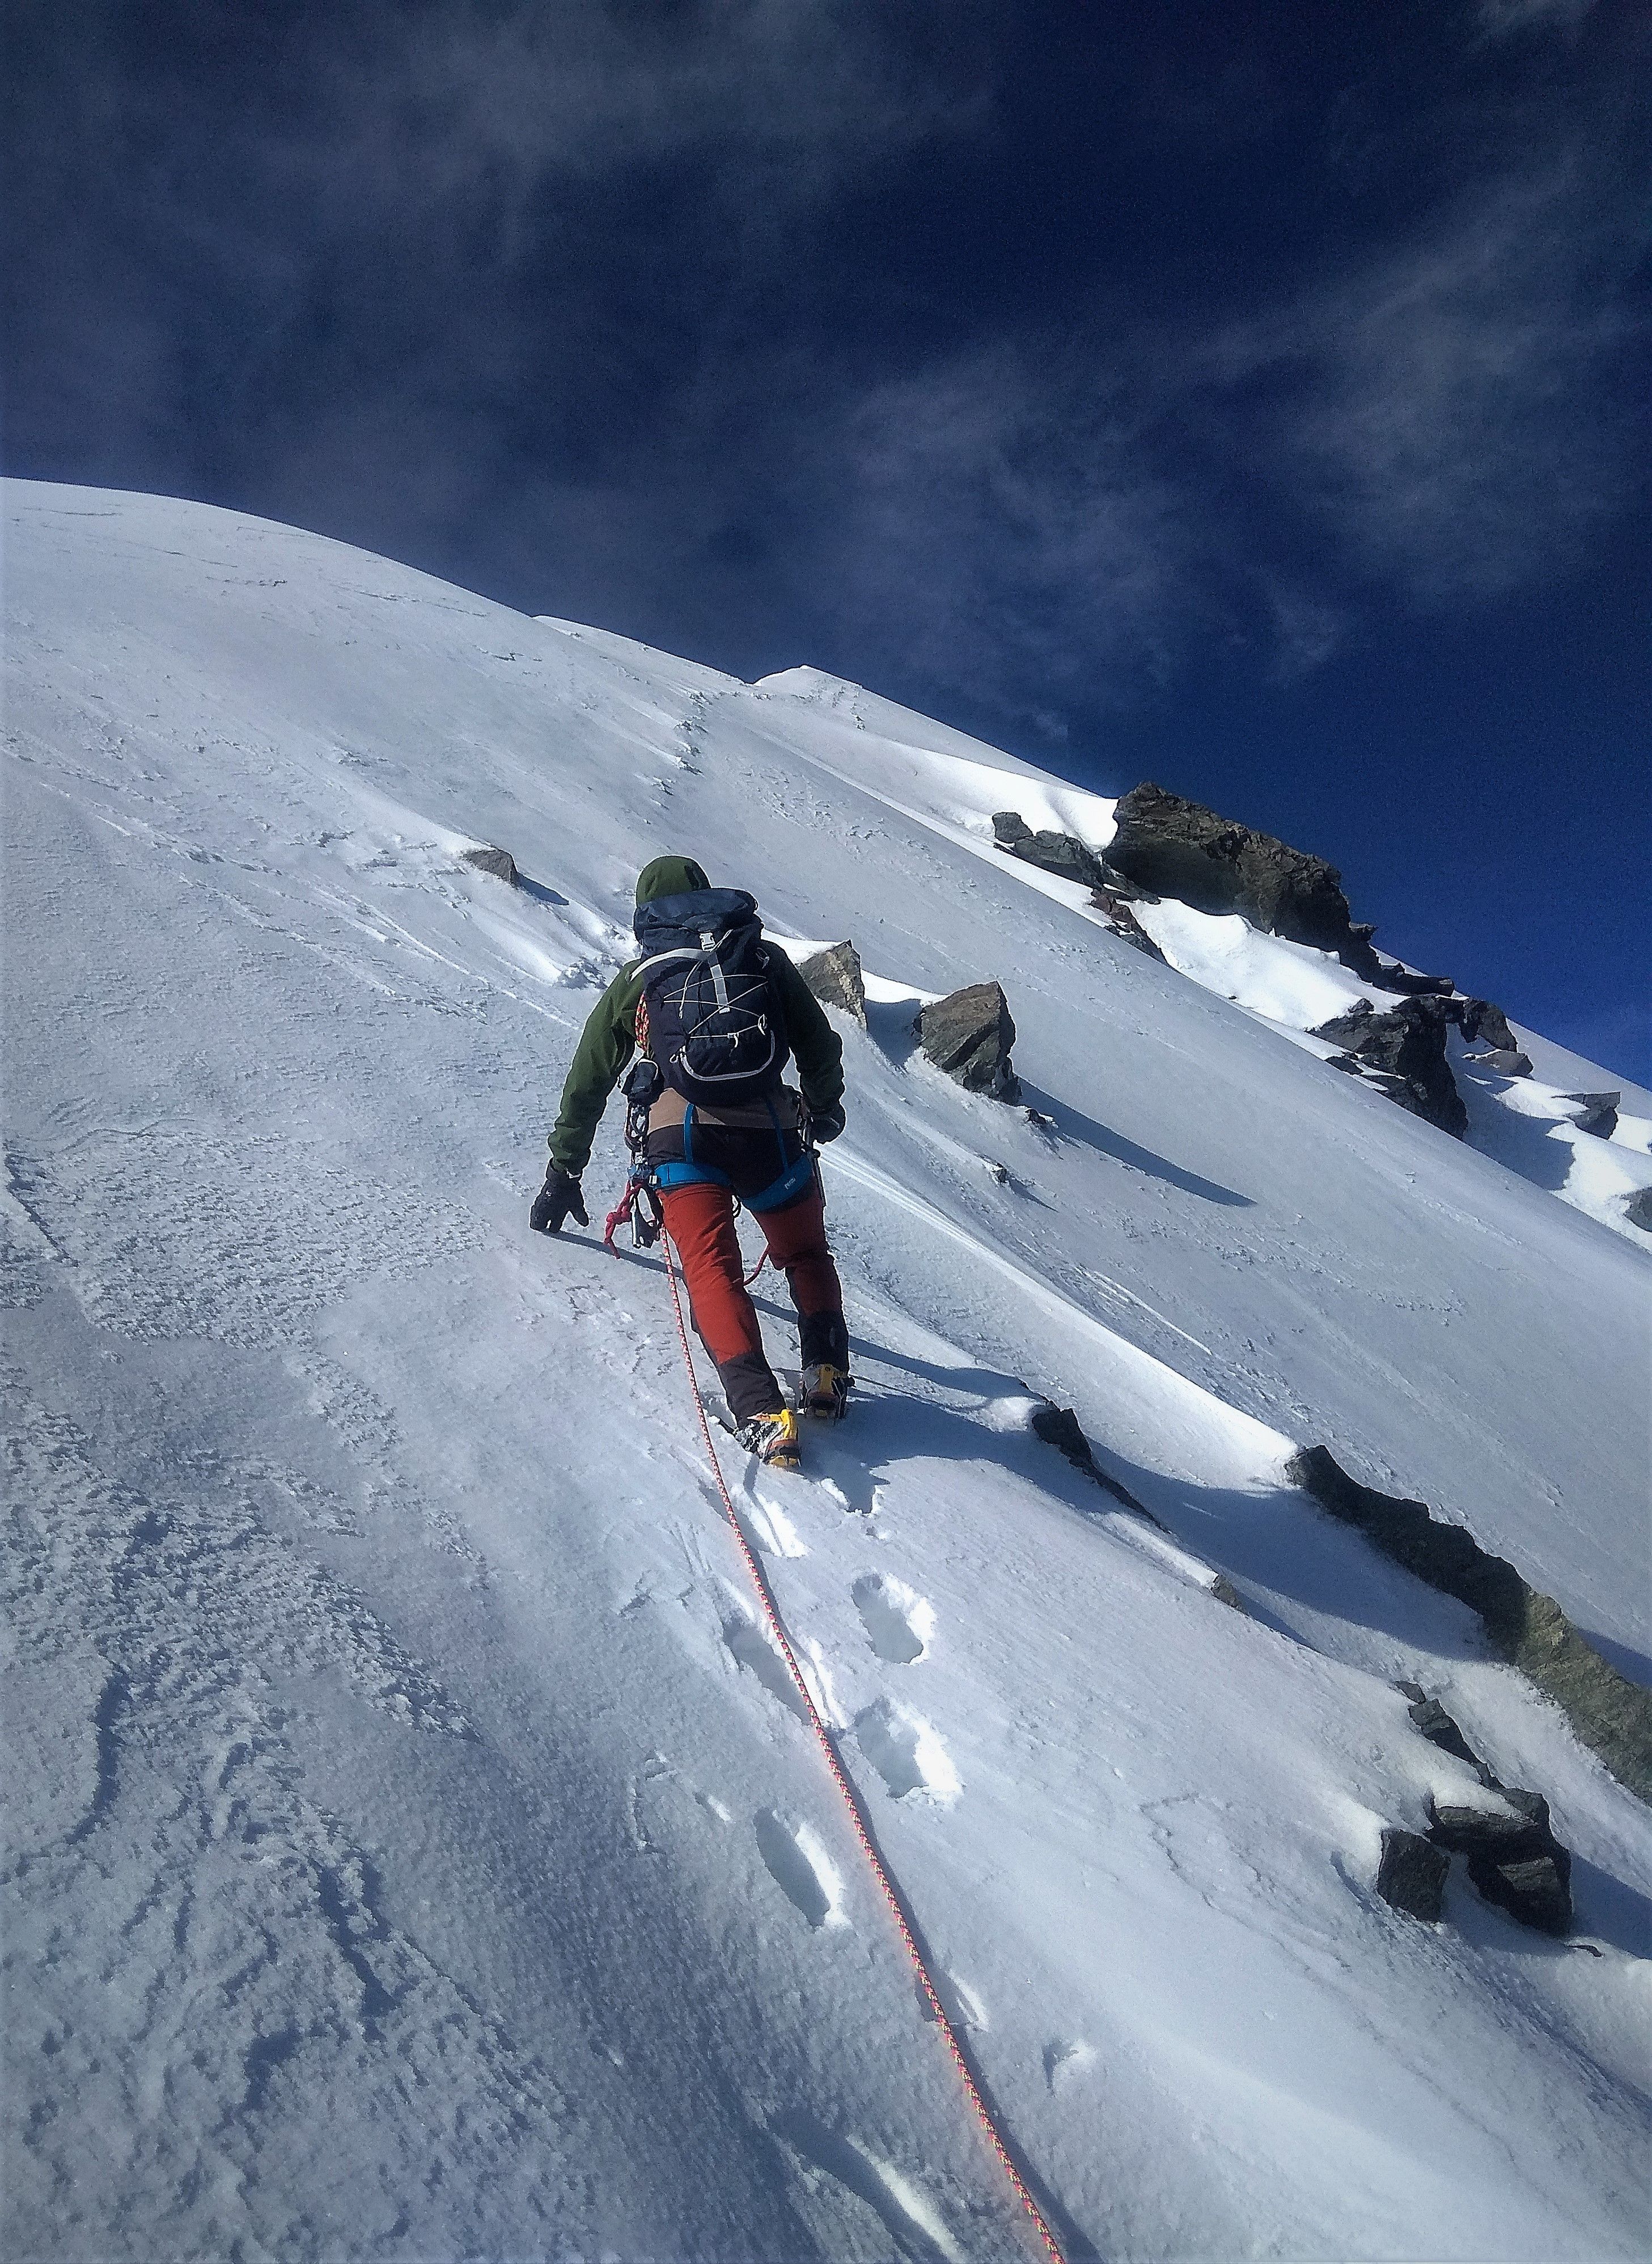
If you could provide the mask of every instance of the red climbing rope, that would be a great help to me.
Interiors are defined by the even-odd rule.
[[[854,1832],[890,1911],[924,1996],[971,2104],[1010,2184],[1055,2264],[1066,2264],[1062,2249],[1011,2153],[981,2090],[964,2049],[938,1994],[900,1895],[879,1851],[858,1793],[841,1758],[835,1738],[819,1711],[786,1633],[768,1579],[740,1524],[720,1467],[694,1364],[668,1231],[661,1239],[679,1336],[706,1449],[723,1506],[772,1633],[801,1699],[806,1716],[846,1807]]]

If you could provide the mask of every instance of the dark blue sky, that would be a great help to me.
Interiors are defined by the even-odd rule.
[[[1626,1074],[1652,1075],[1647,1004],[1648,666],[1646,165],[1652,18],[1624,0],[1423,0],[1109,6],[833,0],[317,0],[18,1],[10,12],[5,465],[16,473],[186,494],[324,529],[526,607],[600,622],[751,676],[804,660],[864,682],[1105,791],[1149,777],[1332,858],[1383,942]]]

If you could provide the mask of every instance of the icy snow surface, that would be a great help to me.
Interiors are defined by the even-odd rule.
[[[855,942],[871,975],[869,1032],[845,1023],[850,1128],[826,1161],[860,1378],[851,1421],[809,1441],[807,1476],[762,1475],[726,1455],[735,1500],[1014,2143],[1075,2257],[1599,2258],[1647,2252],[1647,1818],[1452,1604],[1383,1562],[1284,1481],[1292,1444],[1321,1438],[1359,1475],[1463,1520],[1645,1680],[1647,1255],[1631,1238],[1386,1103],[1263,1019],[1319,1018],[1343,971],[1266,939],[1180,934],[1197,981],[1129,949],[1070,888],[992,849],[993,807],[1106,841],[1110,806],[866,693],[802,670],[753,687],[598,631],[535,620],[317,537],[179,502],[18,484],[7,489],[5,1347],[11,1480],[7,1566],[4,2253],[15,2257],[996,2259],[1029,2252],[760,1621],[703,1462],[658,1262],[525,1230],[561,1079],[586,1012],[624,953],[635,871],[667,846],[756,891],[776,933]],[[1543,1790],[1576,1856],[1576,1940],[1523,1934],[1454,1876],[1437,1929],[1392,1913],[1372,1892],[1380,1832],[1474,1780],[1410,1729],[1397,1675],[1439,1694],[1503,1778]],[[956,1089],[913,1052],[914,1004],[989,976],[1010,993],[1028,1099],[1053,1126]],[[1167,1530],[1131,1517],[1029,1431],[1033,1393],[1058,1399]],[[586,1182],[595,1216],[622,1172],[615,1109]],[[517,891],[460,860],[491,841],[516,857]]]

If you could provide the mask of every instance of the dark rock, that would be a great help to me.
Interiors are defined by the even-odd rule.
[[[1578,1106],[1582,1113],[1572,1120],[1576,1128],[1608,1140],[1617,1128],[1621,1091],[1602,1093],[1570,1093],[1561,1096],[1565,1099]]]
[[[1156,942],[1141,925],[1132,907],[1132,901],[1145,901],[1144,892],[1133,891],[1128,899],[1109,885],[1093,889],[1090,900],[1092,905],[1107,915],[1111,932],[1161,963],[1165,961],[1165,954]]]
[[[1459,1010],[1455,1017],[1467,1042],[1485,1042],[1488,1047],[1512,1051],[1517,1049],[1516,1041],[1503,1011],[1490,1002],[1476,998],[1465,998],[1458,1003]]]
[[[1037,1129],[1048,1133],[1054,1133],[1058,1128],[1054,1118],[1030,1106],[1024,1111],[1027,1121]]]
[[[1558,1856],[1545,1855],[1477,1867],[1472,1858],[1468,1866],[1471,1878],[1486,1899],[1498,1905],[1520,1922],[1560,1938],[1568,1933],[1574,1919],[1568,1881],[1568,1868],[1563,1868]]]
[[[1115,810],[1117,831],[1108,851],[1108,862],[1137,885],[1212,914],[1240,913],[1259,927],[1335,954],[1366,979],[1379,980],[1379,962],[1370,943],[1370,926],[1354,927],[1338,871],[1328,863],[1148,783],[1121,798]]]
[[[1056,1448],[1066,1460],[1133,1513],[1164,1530],[1162,1524],[1122,1484],[1107,1474],[1097,1462],[1073,1410],[1059,1408],[1052,1402],[1039,1397],[1030,1423],[1036,1436]]]
[[[495,845],[478,845],[461,852],[461,860],[491,876],[499,878],[513,887],[518,884],[518,871],[513,860],[509,853]]]
[[[1479,1770],[1483,1765],[1467,1743],[1457,1723],[1437,1700],[1419,1692],[1408,1709],[1410,1721],[1425,1738],[1444,1751],[1466,1761]]]
[[[1637,1190],[1631,1197],[1626,1207],[1625,1215],[1630,1223],[1648,1233],[1652,1233],[1652,1186]]]
[[[1452,998],[1455,989],[1452,978],[1415,972],[1392,961],[1382,960],[1373,953],[1372,957],[1376,971],[1367,978],[1384,990],[1408,995]],[[1355,961],[1345,959],[1344,962],[1363,975],[1365,969],[1355,966]]]
[[[1158,895],[1130,880],[1103,858],[1102,862],[1103,880],[1098,885],[1100,894],[1126,903],[1144,903],[1154,905],[1162,900]]]
[[[1135,1515],[1165,1533],[1168,1529],[1158,1518],[1098,1464],[1073,1410],[1062,1408],[1040,1398],[1031,1417],[1031,1427],[1036,1436],[1056,1448],[1072,1464]],[[1226,1576],[1218,1571],[1212,1578],[1207,1591],[1214,1599],[1244,1615],[1248,1609],[1243,1600]]]
[[[1408,998],[1395,1006],[1379,1012],[1364,998],[1350,1012],[1319,1027],[1311,1034],[1344,1049],[1367,1071],[1377,1073],[1384,1081],[1384,1089],[1401,1106],[1454,1136],[1461,1138],[1467,1129],[1467,1114],[1446,1056],[1445,1034],[1449,1018],[1438,998]]]
[[[1458,1598],[1479,1614],[1493,1648],[1560,1703],[1578,1736],[1630,1790],[1652,1802],[1652,1692],[1627,1680],[1582,1636],[1554,1599],[1531,1588],[1507,1560],[1487,1553],[1464,1527],[1434,1520],[1423,1503],[1389,1497],[1351,1478],[1322,1445],[1302,1449],[1287,1465],[1287,1475],[1330,1513],[1364,1531],[1373,1544],[1428,1584]]]
[[[1016,812],[1005,811],[993,814],[994,845],[1008,853],[1057,875],[1094,888],[1102,884],[1106,875],[1103,860],[1073,836],[1052,831],[1034,831]]]
[[[1383,1830],[1376,1890],[1391,1906],[1426,1922],[1437,1922],[1441,1916],[1445,1885],[1449,1873],[1450,1855],[1425,1837],[1399,1827],[1387,1827]]]
[[[841,1008],[850,1014],[863,1029],[867,1025],[866,1000],[862,965],[853,942],[846,940],[816,954],[799,964],[797,970],[807,987],[821,1003]]]
[[[913,1026],[927,1058],[968,1089],[1005,1100],[1017,1100],[1021,1090],[1009,1057],[1016,1033],[1002,989],[995,981],[967,986],[922,1009]]]
[[[1529,1058],[1518,1049],[1496,1049],[1475,1057],[1477,1066],[1490,1070],[1495,1073],[1509,1077],[1526,1076],[1532,1073],[1532,1065]]]
[[[1439,1847],[1465,1855],[1470,1878],[1478,1891],[1523,1923],[1554,1934],[1564,1934],[1571,1925],[1570,1854],[1552,1832],[1547,1803],[1539,1795],[1512,1787],[1504,1795],[1510,1805],[1503,1810],[1433,1803],[1430,1835]]]

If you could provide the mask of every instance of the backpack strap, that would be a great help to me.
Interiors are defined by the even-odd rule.
[[[718,1012],[727,1013],[731,1005],[716,936],[710,929],[701,931],[702,954],[710,960]]]

